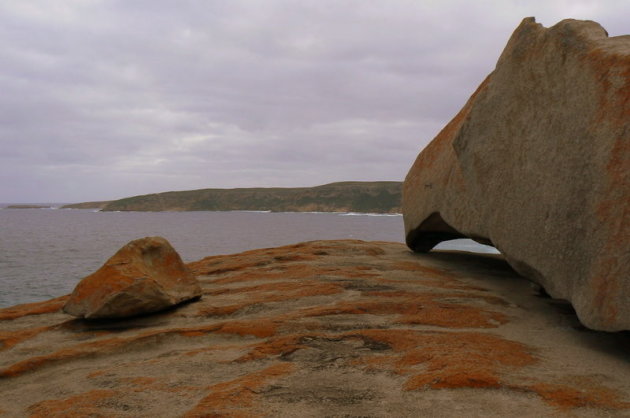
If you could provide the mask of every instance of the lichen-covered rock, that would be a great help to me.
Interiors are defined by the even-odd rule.
[[[594,329],[612,331],[630,329],[630,36],[610,37],[600,25],[591,21],[565,20],[548,29],[527,17],[511,37],[494,70],[480,86],[460,112],[420,154],[406,177],[403,193],[403,210],[407,243],[415,251],[428,251],[440,241],[460,237],[468,237],[496,246],[519,273],[539,283],[554,297],[570,300],[584,325]]]
[[[183,263],[179,255],[165,239],[160,237],[148,237],[132,241],[124,246],[97,271],[81,280],[62,310],[69,314],[90,319],[103,318],[119,318],[151,313],[165,309],[201,295],[201,289],[197,280]]]
[[[630,335],[580,331],[575,316],[564,306],[536,296],[528,282],[513,272],[499,256],[453,253],[413,254],[401,243],[345,241],[317,241],[210,257],[188,264],[208,297],[174,310],[124,320],[74,321],[51,308],[58,300],[0,310],[0,417],[138,417],[365,416],[376,417],[447,416],[507,417],[515,414],[536,417],[598,417],[627,416],[630,411],[630,364],[623,354],[629,351]]]
[[[212,256],[189,264],[207,297],[162,314],[141,316],[124,320],[72,321],[52,308],[59,300],[0,310],[0,417],[242,417],[261,416],[306,417],[329,416],[412,417],[474,416],[593,417],[629,416],[630,408],[630,365],[624,355],[630,347],[630,335],[580,331],[574,313],[557,303],[536,296],[528,282],[514,273],[499,256],[456,253],[413,254],[401,243],[346,241],[319,241],[248,251],[240,254]]]

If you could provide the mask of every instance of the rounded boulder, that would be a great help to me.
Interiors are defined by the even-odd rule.
[[[111,318],[121,318],[157,312],[201,296],[201,288],[196,278],[183,262],[181,258],[167,240],[161,237],[147,237],[132,241],[124,246],[99,269],[79,282],[63,309],[67,314],[88,319]]]

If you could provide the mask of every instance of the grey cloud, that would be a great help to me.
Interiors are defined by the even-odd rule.
[[[623,33],[628,13],[628,2],[558,1],[521,1],[489,2],[392,0],[387,2],[353,1],[169,1],[163,0],[88,2],[84,1],[44,2],[23,0],[0,3],[0,148],[0,201],[75,201],[112,198],[168,190],[214,187],[314,185],[337,180],[401,180],[418,152],[459,109],[485,76],[491,71],[510,34],[523,17],[533,15],[548,26],[565,17],[589,18],[599,21],[614,35]]]

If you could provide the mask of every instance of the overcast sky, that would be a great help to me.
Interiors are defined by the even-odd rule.
[[[164,191],[214,187],[309,186],[344,180],[402,180],[418,153],[454,115],[494,65],[510,35],[523,18],[531,15],[548,27],[567,17],[597,20],[612,36],[630,33],[630,1],[538,1],[320,0],[266,1],[100,0],[1,0],[0,5],[0,202],[73,202],[110,199]]]

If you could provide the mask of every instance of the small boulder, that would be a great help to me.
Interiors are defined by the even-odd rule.
[[[195,277],[184,264],[180,257],[167,240],[161,237],[148,237],[132,241],[124,246],[99,269],[79,282],[63,309],[67,314],[88,319],[109,318],[121,318],[151,313],[165,309],[191,299],[198,298],[201,294],[201,288]]]

